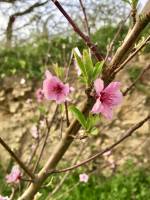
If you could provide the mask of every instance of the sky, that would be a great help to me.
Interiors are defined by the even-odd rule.
[[[11,9],[12,10],[8,9],[10,6],[10,4],[6,3],[0,3],[0,37],[1,39],[1,34],[5,32],[9,17],[14,11]],[[147,2],[150,1],[150,0],[139,0],[138,6],[139,10],[139,14],[141,12]],[[17,20],[15,24],[15,27],[20,27],[20,23],[24,22],[23,21]],[[20,19],[22,19],[26,22],[28,22],[29,16],[25,17]],[[23,30],[27,30],[26,31],[22,33],[22,34],[26,35],[27,32],[25,32],[28,30],[26,29]],[[2,12],[2,10],[6,10],[6,12]],[[60,19],[64,20],[65,19],[61,17]],[[57,14],[58,15],[60,15],[59,11]],[[32,3],[32,0],[30,0],[30,3]],[[64,2],[66,2],[66,3],[70,1],[70,0]],[[118,0],[118,2],[120,1],[122,0]],[[43,13],[42,9],[41,12]],[[75,0],[71,0],[73,1]],[[7,16],[6,14],[7,12]],[[61,23],[63,23],[62,21]],[[63,0],[62,1],[63,3]]]
[[[139,0],[139,4],[138,2],[139,6],[139,12],[142,10],[147,2],[150,1],[150,0]]]

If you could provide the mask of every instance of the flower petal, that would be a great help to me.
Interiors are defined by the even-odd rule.
[[[113,112],[112,114],[112,108],[103,103],[102,105],[101,103],[100,113],[105,117],[110,120],[111,118],[112,120],[112,116]]]
[[[63,91],[66,96],[68,95],[70,91],[69,84],[66,84],[62,87],[64,87]]]
[[[102,79],[96,79],[94,82],[94,87],[97,94],[98,95],[100,95],[100,93],[104,88],[104,83]]]
[[[51,73],[50,74],[49,70],[46,70],[45,75],[47,79],[51,79],[53,77]]]
[[[112,102],[111,101],[112,106],[116,106],[120,104],[122,102],[123,98],[123,96],[121,92],[120,91],[116,91],[112,96],[111,98]]]
[[[100,113],[101,107],[101,103],[100,99],[97,99],[96,102],[93,107],[91,112],[95,113],[96,114]]]
[[[43,82],[43,90],[45,98],[49,100],[55,100],[56,98],[56,94],[54,90],[52,89],[54,88],[56,84],[55,79],[53,76],[50,81],[50,79],[45,79]]]
[[[113,82],[109,84],[104,90],[104,92],[111,93],[113,93],[120,89],[120,87],[121,83],[119,82]]]

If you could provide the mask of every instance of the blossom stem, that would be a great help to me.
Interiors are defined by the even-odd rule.
[[[31,172],[25,165],[18,157],[11,149],[4,141],[0,136],[0,143],[7,151],[12,157],[26,173],[26,175],[27,173],[29,177],[33,180],[35,179],[34,173],[33,175]]]
[[[66,118],[67,128],[70,124],[68,111],[68,107],[67,102],[64,103],[65,107]]]

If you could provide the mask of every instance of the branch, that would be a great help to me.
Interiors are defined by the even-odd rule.
[[[113,149],[129,137],[134,133],[134,131],[141,127],[142,125],[150,119],[150,115],[149,114],[146,118],[139,122],[129,129],[123,137],[116,142],[110,146],[106,148],[106,149],[100,152],[99,152],[93,156],[84,161],[80,163],[64,169],[56,170],[52,171],[52,169],[49,173],[49,174],[56,173],[58,173],[70,171],[77,168],[82,166],[83,165],[84,165],[100,156],[101,156],[105,153],[112,150]]]
[[[90,48],[94,55],[97,59],[97,60],[101,61],[105,58],[102,57],[105,57],[101,54],[100,54],[98,49],[96,45],[92,43],[92,42],[89,37],[90,36],[85,35],[79,28],[69,15],[67,13],[61,5],[57,0],[51,0],[59,10],[62,13],[69,23],[73,28],[76,33],[80,36],[89,48]]]
[[[45,137],[43,145],[40,152],[39,157],[35,165],[33,172],[35,173],[38,166],[42,157],[44,151],[47,141],[49,134],[50,131],[53,123],[55,119],[55,117],[58,111],[58,106],[56,106],[56,108],[54,112],[51,120],[49,124],[46,118],[47,130]]]
[[[25,165],[17,156],[10,148],[4,141],[0,136],[0,143],[7,151],[12,157],[19,165],[26,173],[26,175],[27,173],[29,177],[33,180],[35,179],[35,177]]]
[[[114,36],[114,37],[109,45],[107,52],[107,54],[105,58],[105,62],[106,62],[108,58],[112,51],[114,44],[118,37],[122,29],[125,24],[125,23],[129,17],[130,15],[130,14],[125,18],[127,19],[122,20],[118,25],[117,31]]]
[[[128,53],[131,48],[132,47],[139,36],[140,34],[144,29],[150,21],[150,13],[149,13],[142,18],[139,17],[136,23],[131,31],[129,32],[124,40],[123,44],[118,49],[115,54],[111,62],[109,67],[105,69],[103,75],[103,79],[107,79],[108,76],[110,82],[114,77],[115,76],[113,72],[118,68],[120,64],[123,59]]]
[[[22,16],[31,12],[36,8],[42,6],[47,3],[48,3],[48,0],[47,0],[42,3],[35,2],[37,3],[35,3],[25,10],[21,12],[17,12],[13,14],[9,17],[9,21],[6,29],[6,39],[7,39],[6,43],[9,48],[11,46],[12,34],[13,29],[13,25],[16,19],[16,17],[21,16]]]
[[[86,11],[82,1],[83,0],[79,0],[81,8],[83,12],[85,24],[88,35],[90,38],[90,28],[88,22]]]
[[[10,3],[14,3],[18,0],[0,0],[0,2]]]
[[[145,48],[146,43],[147,45],[150,40],[150,35],[143,41],[145,42],[141,42],[143,43],[130,55],[129,56],[118,68],[114,71],[114,74],[116,74],[121,70],[122,70],[127,63],[140,51],[144,46]]]

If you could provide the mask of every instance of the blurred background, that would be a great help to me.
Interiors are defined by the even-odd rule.
[[[50,119],[55,111],[56,105],[50,102],[38,103],[35,96],[36,90],[41,87],[44,76],[45,69],[48,69],[54,73],[58,72],[58,66],[65,73],[69,66],[69,74],[68,78],[70,85],[74,87],[75,91],[72,95],[72,102],[80,106],[85,98],[85,94],[80,92],[83,88],[83,84],[77,80],[77,75],[74,63],[71,59],[72,49],[77,47],[82,51],[86,46],[83,41],[79,38],[65,19],[51,1],[21,0],[0,0],[0,135],[22,159],[25,163],[30,160],[30,155],[38,141],[34,136],[38,128],[42,139],[45,134],[45,130],[46,126],[40,114],[49,110],[48,118]],[[65,200],[105,200],[131,200],[150,200],[150,141],[149,137],[150,133],[150,125],[148,121],[130,138],[119,146],[112,152],[94,161],[82,168],[66,175],[65,181],[59,192],[54,192],[51,198],[55,200],[62,198]],[[77,139],[68,151],[60,165],[60,167],[68,166],[77,156],[78,163],[116,141],[129,128],[148,114],[150,107],[150,69],[147,69],[140,77],[141,71],[150,64],[150,46],[148,43],[133,60],[128,64],[126,68],[117,75],[116,79],[122,82],[122,91],[124,91],[140,76],[133,88],[126,95],[122,104],[114,114],[114,118],[111,122],[103,119],[99,123],[99,132],[93,136],[90,135],[83,140]],[[120,28],[120,33],[115,41],[111,54],[108,61],[109,62],[120,45],[128,31],[131,24],[130,13],[130,6],[127,0],[83,0],[88,21],[88,28],[85,22],[84,15],[80,2],[76,0],[69,1],[61,0],[60,2],[84,33],[89,34],[90,38],[98,47],[103,54],[107,53],[108,48],[116,33]],[[0,145],[0,193],[8,195],[11,190],[5,182],[5,176],[9,171],[14,163],[5,150]],[[61,115],[59,110],[52,128],[45,152],[42,159],[40,168],[46,160],[59,140],[60,132],[60,122],[66,119]],[[62,174],[47,181],[45,188],[40,190],[42,196],[38,199],[46,199],[48,195],[63,178]],[[145,0],[138,1],[138,14],[146,12],[149,8],[150,2]],[[79,173],[86,172],[89,176],[89,181],[86,183],[79,183]],[[139,40],[140,42],[150,34],[150,26],[147,26]],[[35,162],[39,151],[38,148],[33,160]]]

